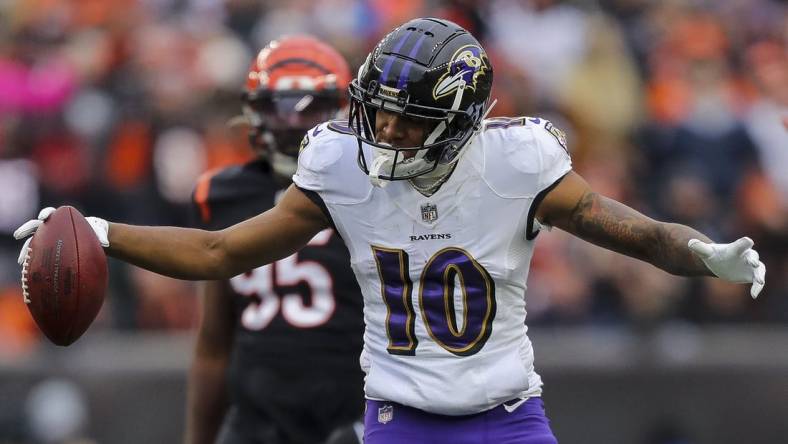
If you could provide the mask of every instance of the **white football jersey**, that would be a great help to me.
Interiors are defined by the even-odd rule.
[[[319,193],[349,250],[352,266],[364,296],[365,333],[361,364],[366,374],[364,391],[369,399],[388,400],[437,414],[458,415],[482,412],[516,397],[541,395],[541,378],[534,370],[532,345],[527,335],[525,290],[538,222],[533,219],[534,204],[572,168],[562,132],[541,118],[497,119],[485,120],[484,129],[471,141],[450,178],[430,198],[421,194],[407,181],[392,181],[383,188],[373,187],[357,164],[358,146],[355,137],[346,133],[335,123],[323,124],[310,131],[301,152],[294,182],[298,187]],[[370,165],[371,151],[365,145],[366,162]]]

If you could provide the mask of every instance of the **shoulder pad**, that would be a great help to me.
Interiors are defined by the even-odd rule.
[[[210,170],[204,173],[199,177],[192,193],[192,208],[199,216],[199,222],[206,227],[215,227],[216,220],[211,212],[217,207],[242,200],[250,196],[257,196],[264,195],[268,189],[272,196],[277,187],[266,167],[259,161],[253,161],[243,164]]]
[[[548,120],[542,118],[536,117],[527,117],[526,120],[527,124],[533,125],[541,128],[545,131],[552,135],[563,149],[568,152],[567,142],[567,138],[565,132],[561,130],[554,125]]]
[[[192,194],[192,210],[193,218],[192,225],[198,227],[202,224],[207,224],[211,219],[211,208],[209,200],[212,181],[218,171],[214,170],[205,172],[199,177]]]
[[[198,215],[193,225],[197,226],[201,225],[206,226],[212,221],[212,209],[218,196],[225,194],[228,190],[232,189],[233,180],[241,174],[241,166],[236,165],[221,169],[215,169],[207,171],[199,177],[192,193],[192,207],[194,214]]]
[[[483,177],[490,187],[500,196],[508,198],[523,198],[534,197],[568,172],[571,168],[571,161],[565,146],[565,135],[562,142],[556,134],[564,134],[557,127],[553,132],[548,128],[556,128],[545,119],[529,118],[503,119],[499,118],[485,121],[485,130],[479,136],[484,148],[484,168]]]
[[[357,165],[358,144],[356,139],[351,133],[336,131],[335,121],[321,124],[308,131],[300,151],[298,161],[298,168],[293,178],[294,183],[301,188],[317,192],[327,204],[332,203],[346,204],[359,202],[365,199],[371,192],[371,185],[367,177]]]

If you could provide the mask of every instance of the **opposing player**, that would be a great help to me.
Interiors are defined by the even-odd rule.
[[[298,443],[311,444],[324,442],[332,432],[361,418],[363,407],[363,376],[358,365],[363,329],[361,293],[350,268],[348,250],[332,228],[321,231],[298,253],[227,280],[200,283],[205,306],[189,381],[186,444]],[[312,37],[291,35],[269,43],[253,60],[243,95],[243,111],[251,127],[250,141],[257,158],[248,163],[203,176],[194,193],[196,225],[208,229],[223,229],[270,209],[295,173],[299,145],[308,129],[335,116],[347,105],[347,88],[351,75],[346,62],[336,50]],[[225,405],[229,383],[230,405],[226,412]]]
[[[362,366],[366,373],[365,443],[512,443],[545,444],[555,442],[540,399],[542,383],[534,368],[533,350],[525,327],[526,280],[535,240],[542,227],[554,226],[606,248],[644,260],[671,273],[689,276],[716,276],[733,282],[752,283],[751,292],[755,297],[764,285],[765,269],[747,237],[728,244],[713,244],[706,236],[686,226],[655,221],[619,203],[595,193],[572,168],[563,133],[540,118],[486,119],[493,69],[482,46],[468,33],[454,23],[435,19],[415,19],[394,30],[377,45],[352,82],[349,126],[333,122],[315,126],[302,148],[293,184],[275,208],[230,228],[216,232],[160,227],[139,227],[95,221],[97,234],[108,244],[108,253],[162,274],[189,279],[221,278],[290,255],[326,227],[335,226],[350,250],[351,263],[364,295],[365,334]],[[39,222],[31,221],[16,233],[19,238],[31,233]]]

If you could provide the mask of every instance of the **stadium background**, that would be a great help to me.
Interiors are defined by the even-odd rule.
[[[268,40],[284,33],[309,32],[334,44],[356,68],[377,40],[392,27],[414,16],[440,16],[460,23],[482,40],[495,66],[494,115],[540,115],[568,132],[575,167],[596,189],[650,215],[692,225],[719,241],[750,235],[768,268],[767,284],[758,301],[751,301],[747,288],[711,279],[687,280],[585,244],[556,231],[541,235],[530,276],[527,300],[537,365],[545,380],[547,409],[559,440],[566,443],[779,443],[788,441],[788,159],[788,133],[780,121],[788,112],[788,6],[784,0],[614,0],[584,1],[526,0],[316,0],[0,0],[0,443],[166,443],[180,440],[186,369],[199,310],[192,283],[173,280],[112,262],[110,290],[102,313],[83,339],[65,350],[42,339],[22,302],[16,258],[20,245],[9,234],[44,205],[73,204],[88,215],[137,224],[185,225],[189,195],[196,178],[204,171],[248,158],[244,129],[226,125],[239,111],[239,90],[253,54]]]

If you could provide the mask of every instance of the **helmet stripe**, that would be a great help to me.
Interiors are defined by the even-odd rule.
[[[387,61],[381,76],[381,80],[385,82],[395,59],[395,57],[389,57]],[[410,33],[404,33],[393,50],[394,53],[398,53],[404,45],[406,41],[410,36]]]
[[[405,64],[399,76],[396,88],[401,89],[404,87],[408,79],[409,71],[413,63],[412,60],[408,60]],[[411,50],[408,55],[412,59],[416,55],[422,44],[427,35],[425,31],[420,37],[414,46]],[[432,30],[435,26],[434,24],[426,31],[428,32]]]
[[[293,64],[299,64],[308,66],[316,69],[323,73],[327,74],[331,74],[331,70],[316,62],[305,58],[300,58],[296,57],[294,58],[290,58],[279,61],[266,68],[269,71],[273,71],[281,67]]]

